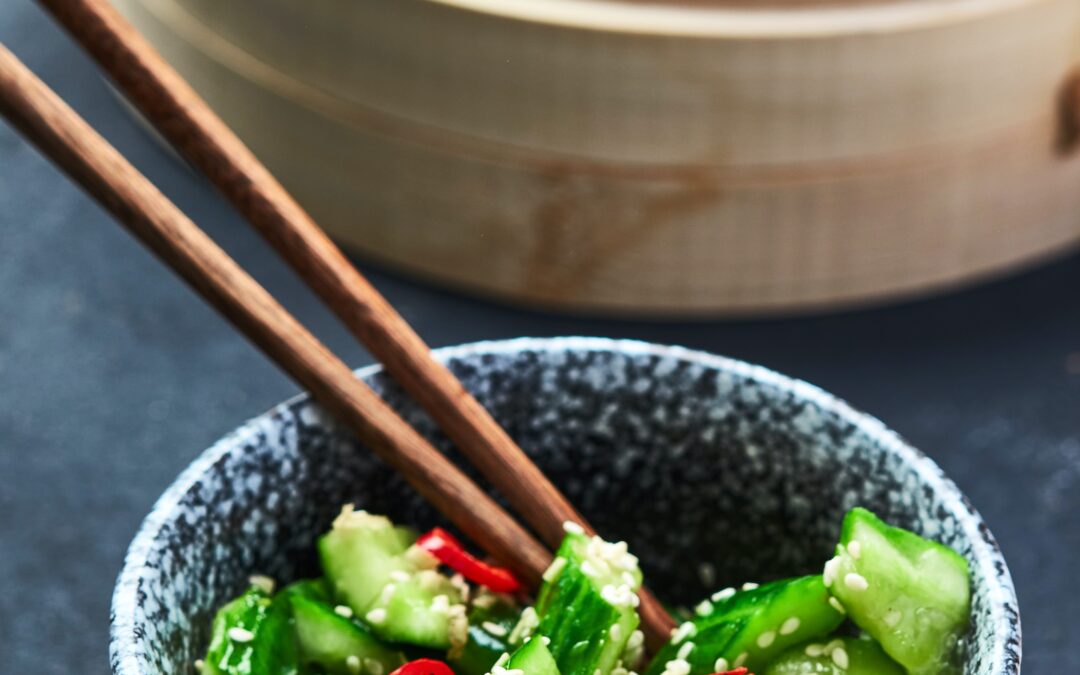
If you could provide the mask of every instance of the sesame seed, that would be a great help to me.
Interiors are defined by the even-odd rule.
[[[731,597],[736,593],[736,589],[732,587],[727,587],[713,594],[710,599],[714,602],[720,602],[727,599]]]
[[[370,675],[382,675],[385,671],[383,664],[374,658],[366,657],[363,661],[364,666]]]
[[[734,668],[739,668],[745,663],[749,656],[748,652],[741,652],[736,658],[733,664]]]
[[[834,639],[825,645],[824,649],[824,653],[830,654],[837,649],[843,648],[843,640],[839,639]]]
[[[365,617],[368,623],[378,625],[384,623],[387,618],[387,611],[383,608],[375,608],[368,612]]]
[[[857,573],[847,573],[844,578],[845,585],[850,589],[856,591],[865,591],[869,586],[867,580],[861,575]]]
[[[823,653],[824,649],[822,645],[818,644],[808,644],[805,649],[805,654],[809,657],[813,658],[820,657]]]
[[[829,604],[837,611],[842,614],[846,614],[846,611],[842,604],[834,597],[830,595],[829,600]]]
[[[704,600],[695,607],[695,611],[697,615],[704,616],[710,614],[713,610],[713,603],[709,600]]]
[[[508,632],[507,628],[499,624],[489,621],[484,621],[481,625],[483,629],[492,635],[501,637],[506,636]]]
[[[239,627],[228,628],[227,635],[230,640],[240,643],[246,643],[252,641],[254,638],[254,634],[249,630]]]
[[[681,659],[686,660],[695,647],[694,643],[689,641],[682,644],[677,653],[677,658]]]
[[[784,621],[779,630],[780,635],[784,635],[784,636],[792,634],[797,631],[801,623],[799,618],[793,616]]]
[[[855,560],[859,560],[861,557],[861,544],[857,540],[853,540],[849,542],[847,549],[850,556]]]
[[[398,582],[408,581],[410,577],[408,573],[402,570],[394,570],[389,573],[389,579],[393,581]]]
[[[847,652],[843,647],[839,647],[832,652],[831,656],[833,661],[836,666],[844,670],[848,669],[849,663],[849,658]]]
[[[639,630],[634,630],[628,640],[627,645],[628,648],[633,649],[642,646],[644,641],[644,636],[643,632]]]
[[[714,671],[719,672],[728,671],[728,661],[724,657],[720,657],[715,660],[714,666]]]
[[[665,675],[689,675],[691,668],[689,663],[683,659],[676,659],[666,662],[664,672]]]
[[[334,608],[334,613],[344,618],[352,618],[354,614],[353,610],[349,607],[344,605],[336,605]]]
[[[202,659],[196,659],[193,664],[195,669],[200,671],[204,669],[205,663]]]
[[[741,590],[746,591],[753,590],[759,587],[759,584],[754,582],[747,582],[742,585]]]
[[[446,594],[439,594],[432,599],[431,606],[431,611],[438,613],[443,613],[448,614],[450,605],[449,598]]]
[[[265,575],[251,575],[248,580],[251,585],[258,588],[268,595],[272,595],[275,588],[275,582],[273,578]]]
[[[508,662],[510,657],[509,653],[504,652],[497,660],[494,665],[494,667],[502,667]]]
[[[629,572],[625,571],[621,573],[621,577],[626,584],[632,588],[637,585],[637,581],[633,575]]]
[[[889,627],[892,628],[899,624],[903,616],[901,611],[894,609],[890,609],[883,618],[884,623]]]
[[[825,563],[823,574],[824,585],[827,587],[831,586],[835,581],[840,563],[840,558],[834,557]]]
[[[584,530],[580,524],[570,521],[565,521],[563,524],[564,531],[570,534],[582,535],[584,534]]]
[[[773,631],[766,631],[758,636],[756,643],[760,648],[765,649],[772,645],[776,637],[776,633]]]
[[[541,636],[541,639],[544,645],[546,646],[550,645],[551,641],[550,637],[545,636]]]
[[[612,640],[618,641],[621,637],[621,626],[618,624],[614,624],[609,628],[609,633]]]
[[[565,567],[567,563],[567,559],[563,557],[556,557],[542,575],[542,579],[547,582],[553,581],[561,572]]]
[[[539,619],[537,613],[533,607],[526,607],[522,612],[517,624],[511,632],[508,639],[510,643],[515,643],[524,638],[529,636],[539,623]]]
[[[685,622],[672,631],[672,639],[673,643],[678,644],[690,637],[696,634],[697,630],[696,626],[690,622]]]
[[[348,669],[353,675],[360,675],[362,668],[361,659],[356,655],[350,655],[346,657],[345,663]]]
[[[586,560],[581,563],[581,569],[583,573],[587,576],[592,577],[596,577],[601,576],[599,572],[590,560]]]

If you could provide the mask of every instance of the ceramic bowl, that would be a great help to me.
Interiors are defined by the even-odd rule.
[[[726,585],[818,571],[830,555],[845,510],[863,504],[888,521],[950,545],[968,559],[973,575],[973,619],[965,641],[965,675],[1013,675],[1020,671],[1021,629],[1015,594],[1006,563],[985,522],[935,463],[877,421],[813,386],[743,362],[679,348],[593,338],[555,338],[481,343],[439,350],[437,354],[606,537],[626,540],[641,558],[649,584],[670,602],[688,603]],[[248,422],[204,452],[160,498],[133,541],[117,583],[112,606],[111,661],[113,675],[186,674],[205,649],[213,610],[243,588],[249,575],[258,572],[286,580],[314,572],[313,543],[346,501],[424,528],[441,520],[387,467],[305,397],[297,397]],[[358,373],[441,449],[450,450],[429,419],[375,366]]]

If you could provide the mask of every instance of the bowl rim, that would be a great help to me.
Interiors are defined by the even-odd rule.
[[[1015,588],[1002,551],[979,513],[954,483],[932,459],[906,441],[877,418],[852,408],[849,404],[817,386],[752,363],[681,346],[656,344],[638,340],[570,336],[566,337],[525,337],[474,342],[431,350],[440,362],[467,356],[515,354],[524,351],[553,352],[607,352],[675,359],[760,382],[812,403],[820,409],[843,418],[909,464],[926,484],[931,485],[950,511],[956,515],[962,530],[971,542],[973,557],[987,584],[994,631],[993,675],[1019,675],[1022,652],[1022,631]],[[139,663],[139,638],[134,630],[139,580],[159,529],[200,477],[218,461],[258,433],[261,425],[280,412],[311,399],[302,392],[245,421],[237,428],[223,436],[196,457],[163,492],[140,525],[124,557],[111,600],[109,650],[112,675],[144,675]],[[355,370],[357,377],[365,380],[383,371],[382,364],[376,363]],[[1015,641],[1015,663],[1009,665],[1005,647]],[[1008,607],[1015,616],[1015,622],[1010,620]]]
[[[825,38],[925,30],[976,20],[1052,1],[1048,0],[950,0],[938,3],[921,0],[896,0],[850,4],[830,4],[817,6],[757,8],[698,4],[631,2],[624,0],[553,0],[507,2],[503,0],[425,0],[430,3],[503,19],[575,30],[656,37],[739,39]]]

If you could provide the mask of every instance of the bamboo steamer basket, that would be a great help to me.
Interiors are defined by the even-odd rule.
[[[323,225],[347,247],[397,267],[456,286],[532,304],[645,315],[755,314],[860,304],[923,293],[1004,272],[1067,250],[1080,238],[1080,161],[1061,141],[1073,118],[1061,101],[1080,48],[1080,0],[899,0],[837,5],[753,6],[700,1],[651,4],[623,0],[120,0],[121,9],[198,89]]]

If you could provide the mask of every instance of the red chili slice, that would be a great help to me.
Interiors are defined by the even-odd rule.
[[[457,539],[441,528],[435,528],[418,538],[417,545],[434,556],[442,563],[459,573],[468,580],[500,593],[515,593],[523,587],[507,568],[487,564],[468,553]]]
[[[434,659],[422,658],[406,663],[393,671],[390,675],[454,675],[453,671],[446,663]]]
[[[748,671],[748,667],[740,667],[735,669],[730,670],[716,673],[713,675],[747,675]]]

